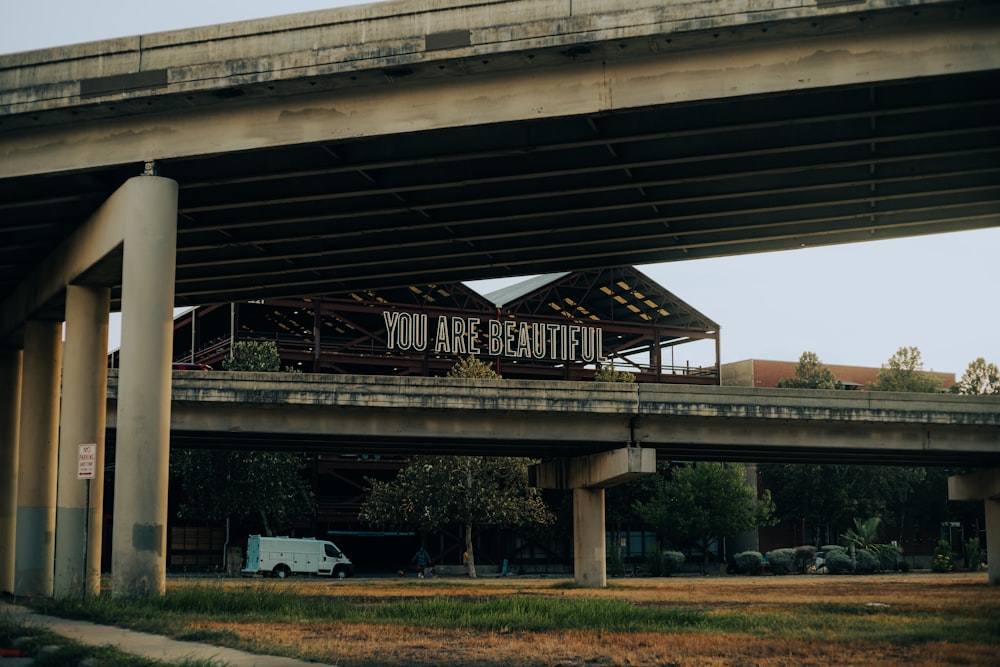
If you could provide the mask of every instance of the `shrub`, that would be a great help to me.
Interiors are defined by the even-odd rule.
[[[969,570],[977,570],[985,561],[985,552],[979,548],[980,543],[979,538],[969,538],[965,544],[965,557]]]
[[[954,566],[955,554],[951,551],[949,543],[944,540],[940,540],[934,550],[931,566],[932,571],[937,572],[948,572],[952,570]]]
[[[656,577],[663,576],[662,565],[662,556],[657,544],[651,543],[646,546],[644,559],[645,563],[644,567],[646,575]]]
[[[848,553],[846,547],[839,545],[833,544],[835,545],[823,545],[819,550],[827,554],[834,552]]]
[[[899,547],[892,544],[876,544],[869,546],[869,550],[875,555],[878,560],[878,570],[893,570],[898,569],[901,561]]]
[[[663,551],[661,559],[661,571],[663,577],[680,571],[685,559],[685,555],[677,551]]]
[[[747,574],[756,575],[762,572],[763,558],[760,552],[754,551],[747,551],[735,554],[734,558],[739,572],[743,574]]]
[[[771,568],[771,572],[776,575],[783,575],[791,572],[795,563],[796,553],[796,549],[786,548],[769,551],[766,555]]]
[[[855,571],[860,574],[868,574],[873,573],[879,570],[880,562],[878,557],[873,553],[866,549],[856,549]]]
[[[805,572],[807,568],[812,561],[816,552],[816,548],[811,545],[804,545],[794,548],[794,567],[800,572]]]
[[[853,572],[854,568],[854,562],[843,548],[827,551],[825,557],[825,562],[827,570],[830,574],[849,574]]]

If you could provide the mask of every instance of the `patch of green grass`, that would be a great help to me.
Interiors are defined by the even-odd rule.
[[[234,589],[208,585],[170,591],[162,597],[127,599],[104,596],[73,601],[45,601],[47,613],[116,624],[172,636],[243,648],[237,633],[192,631],[192,624],[204,621],[264,622],[276,625],[332,621],[413,626],[417,628],[461,628],[484,631],[552,631],[571,630],[619,632],[700,633],[737,633],[763,637],[839,641],[877,641],[905,644],[934,641],[996,643],[1000,633],[1000,619],[992,606],[943,616],[932,611],[901,607],[872,607],[854,604],[824,603],[791,606],[777,610],[723,608],[717,611],[657,603],[636,603],[623,599],[554,596],[518,591],[503,595],[479,596],[460,595],[408,596],[405,591],[394,597],[302,595],[293,590],[254,586]]]
[[[935,641],[966,642],[996,642],[1000,634],[1000,620],[980,615],[960,615],[945,617],[919,611],[870,608],[862,605],[820,605],[779,612],[727,613],[712,614],[710,626],[715,630],[751,634],[762,637],[787,637],[812,640],[851,641],[880,641],[901,644]]]
[[[431,627],[459,627],[491,631],[508,630],[531,631],[578,630],[599,630],[629,632],[648,630],[666,632],[703,626],[708,617],[699,611],[637,606],[629,602],[611,599],[565,599],[518,595],[480,599],[438,597],[389,601],[372,608],[364,620],[371,622],[393,623]]]

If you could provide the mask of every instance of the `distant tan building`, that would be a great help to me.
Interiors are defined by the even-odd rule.
[[[775,388],[780,380],[795,377],[797,361],[781,361],[749,359],[721,365],[721,385],[764,388]],[[847,390],[866,390],[868,383],[875,381],[880,368],[828,364],[824,364],[844,386]],[[955,373],[931,372],[931,374],[941,379],[944,388],[946,389],[955,383]]]

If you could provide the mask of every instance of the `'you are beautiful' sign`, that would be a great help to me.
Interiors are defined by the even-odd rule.
[[[429,351],[441,354],[481,354],[489,356],[572,362],[599,363],[604,361],[601,328],[571,324],[541,323],[516,320],[487,319],[441,315],[432,319],[425,314],[392,310],[383,312],[387,335],[387,348],[391,350],[424,352]]]

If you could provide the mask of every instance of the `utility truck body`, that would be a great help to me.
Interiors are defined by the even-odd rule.
[[[308,538],[272,537],[252,535],[248,539],[246,558],[246,566],[240,573],[245,576],[268,575],[279,578],[284,578],[293,574],[312,574],[342,578],[353,575],[354,565],[333,542]]]

